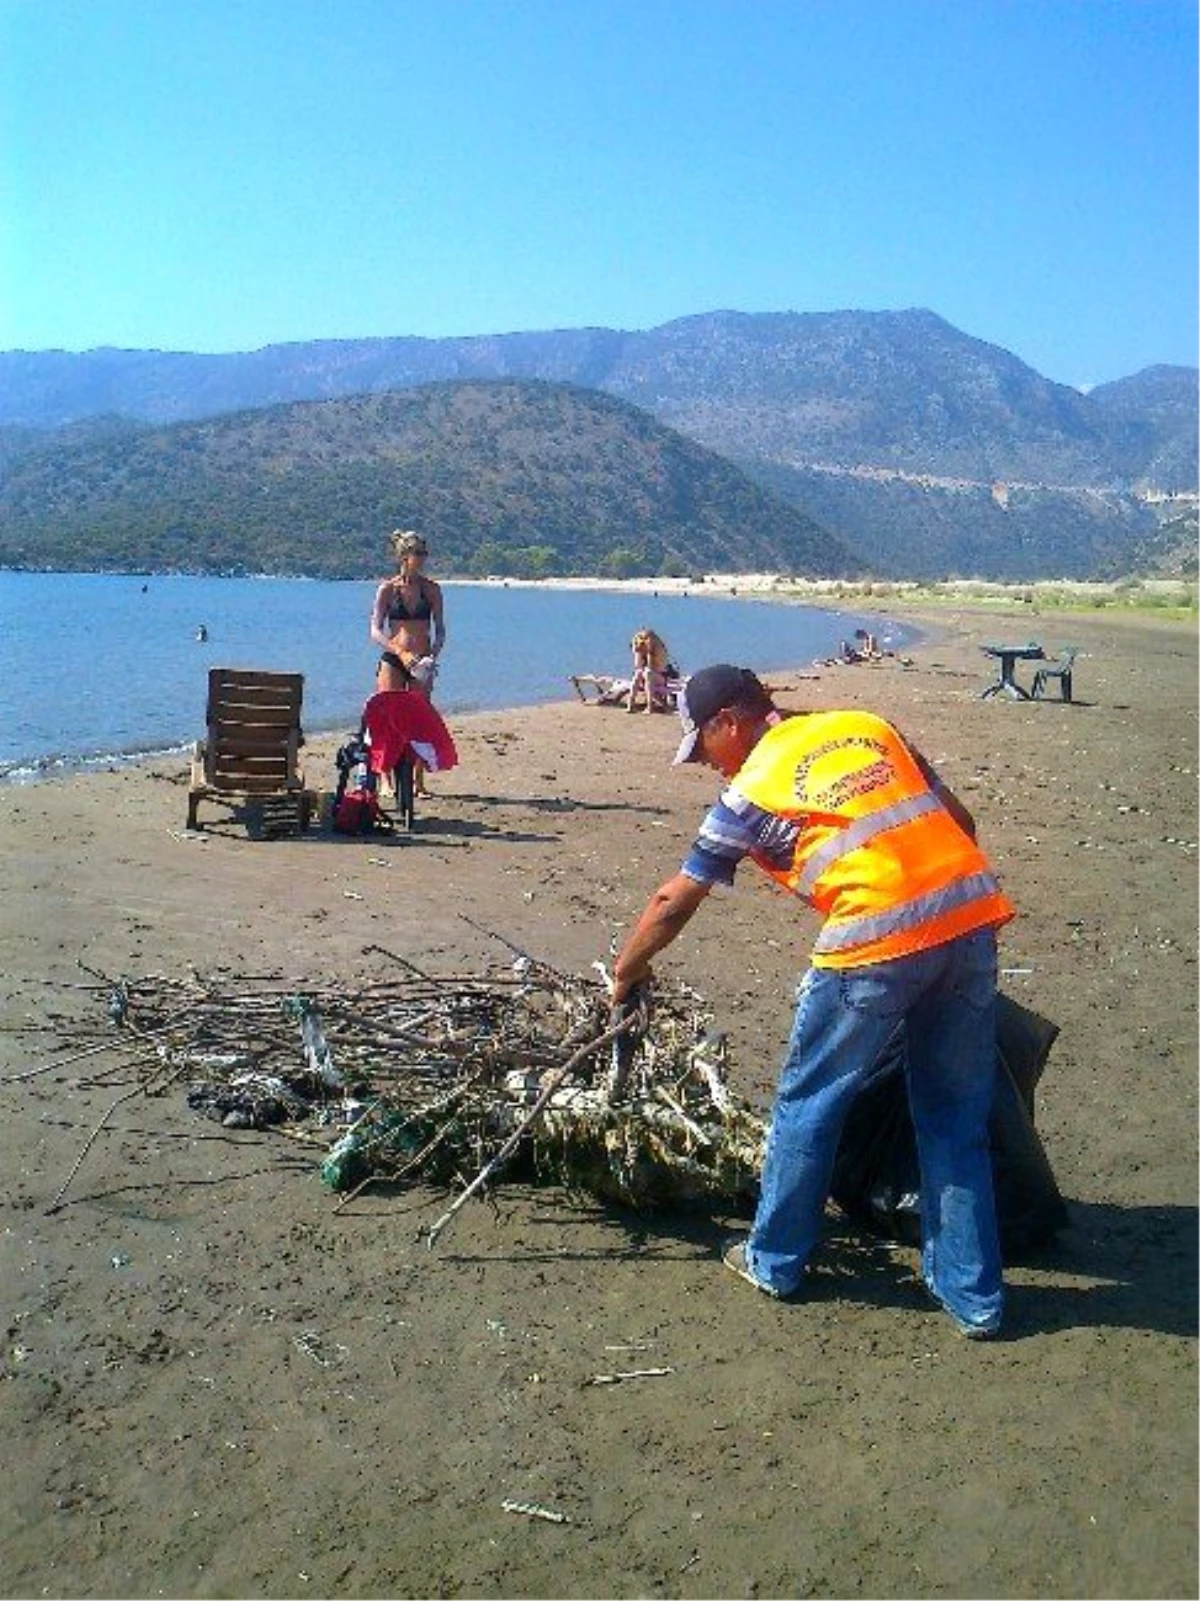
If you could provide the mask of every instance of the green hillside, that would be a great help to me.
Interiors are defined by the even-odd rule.
[[[1157,525],[1152,507],[1131,496],[1086,489],[991,485],[784,467],[746,460],[745,471],[766,489],[788,500],[843,539],[853,549],[871,553],[872,570],[891,577],[930,580],[948,577],[985,577],[1021,582],[1048,576],[1077,579],[1112,578],[1129,572],[1157,570],[1144,566]]]
[[[272,571],[327,577],[364,576],[378,572],[387,532],[396,526],[418,526],[431,541],[441,573],[641,573],[764,569],[825,576],[847,574],[857,566],[842,545],[793,507],[753,483],[737,468],[624,402],[594,391],[540,382],[436,383],[412,390],[272,407],[162,427],[125,422],[71,427],[31,445],[28,434],[8,442],[0,485],[0,565],[111,570]]]

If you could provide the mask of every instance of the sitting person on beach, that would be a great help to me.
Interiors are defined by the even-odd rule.
[[[883,653],[879,648],[874,636],[862,628],[855,630],[855,644],[845,639],[840,642],[837,654],[831,657],[814,659],[814,665],[849,665],[883,659]]]
[[[396,530],[390,538],[399,566],[395,576],[384,580],[377,588],[371,619],[370,638],[383,647],[376,678],[376,691],[414,689],[430,700],[446,635],[441,587],[422,572],[429,548],[417,532]],[[417,793],[425,793],[422,770],[418,769]]]
[[[677,676],[670,659],[667,646],[660,636],[650,628],[642,628],[632,637],[633,673],[627,708],[630,713],[635,711],[639,692],[643,699],[643,711],[648,714],[657,709],[668,709],[666,690],[668,676]]]

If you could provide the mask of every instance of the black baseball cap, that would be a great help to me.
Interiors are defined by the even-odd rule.
[[[672,764],[677,765],[697,760],[696,746],[701,726],[721,710],[740,704],[771,706],[770,696],[756,675],[748,669],[727,664],[716,664],[702,669],[689,677],[678,697],[678,710],[683,729],[683,735]]]

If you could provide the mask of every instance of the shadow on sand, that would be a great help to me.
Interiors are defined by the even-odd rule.
[[[1021,1252],[1010,1264],[1004,1337],[1016,1340],[1074,1328],[1127,1329],[1191,1338],[1197,1334],[1197,1209],[1183,1206],[1119,1206],[1114,1204],[1069,1202],[1070,1226],[1040,1248]],[[552,1227],[555,1237],[546,1250],[524,1249],[507,1257],[509,1261],[618,1260],[711,1260],[714,1269],[731,1235],[749,1226],[750,1210],[694,1211],[640,1215],[616,1206],[602,1207],[589,1200],[547,1207],[552,1192],[540,1192],[539,1214],[523,1222],[523,1228]],[[915,1251],[863,1231],[843,1218],[831,1216],[829,1233],[813,1263],[804,1293],[781,1304],[798,1308],[828,1300],[925,1310],[931,1305],[915,1272]],[[611,1231],[611,1242],[571,1251],[571,1225],[582,1217]],[[436,1254],[464,1264],[503,1259],[503,1253],[456,1253],[448,1241]]]

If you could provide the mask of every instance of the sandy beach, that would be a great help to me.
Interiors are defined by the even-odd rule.
[[[718,1250],[741,1216],[633,1215],[550,1190],[499,1185],[430,1253],[417,1233],[445,1204],[441,1191],[370,1191],[339,1211],[310,1150],[273,1134],[225,1130],[188,1112],[182,1093],[127,1101],[89,1150],[58,1212],[46,1210],[122,1083],[89,1084],[88,1062],[10,1081],[53,1057],[98,1004],[78,963],[114,975],[226,968],[316,981],[361,973],[376,942],[436,973],[483,970],[504,952],[460,913],[570,971],[589,972],[681,858],[716,784],[711,774],[670,769],[675,721],[563,703],[458,722],[461,767],[437,779],[414,834],[388,843],[329,836],[259,841],[211,808],[203,838],[185,835],[187,769],[179,758],[1,792],[0,1057],[5,1211],[0,1263],[4,1310],[0,1593],[6,1596],[1193,1596],[1197,1593],[1196,1350],[1197,637],[1194,625],[1134,614],[1046,612],[1019,603],[889,610],[930,630],[911,660],[774,674],[782,705],[863,704],[896,720],[966,800],[1020,915],[1002,934],[1003,989],[1061,1029],[1038,1094],[1038,1128],[1071,1211],[1071,1227],[1036,1257],[1012,1265],[1006,1338],[977,1346],[923,1301],[914,1258],[836,1220],[804,1301],[770,1303],[721,1269]],[[815,922],[746,867],[659,964],[703,992],[730,1039],[738,1091],[767,1105]],[[982,642],[1035,635],[1050,653],[1078,644],[1074,704],[979,699],[992,673]],[[624,1353],[669,1373],[644,1383],[589,1386]],[[309,782],[332,788],[334,737],[307,747]],[[556,1509],[562,1523],[509,1513],[505,1499]]]

